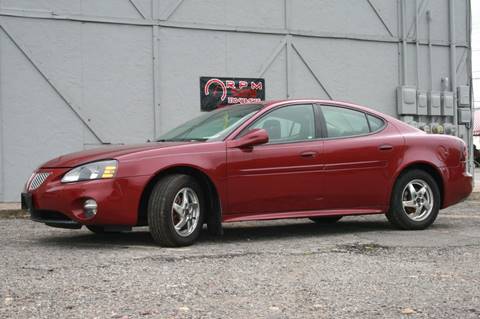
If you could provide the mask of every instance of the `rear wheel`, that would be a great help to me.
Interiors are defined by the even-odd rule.
[[[155,242],[162,246],[171,247],[185,246],[193,244],[199,236],[203,223],[204,201],[203,193],[201,188],[194,178],[188,175],[178,174],[167,176],[158,181],[151,194],[148,205],[148,221],[151,234]]]
[[[340,220],[343,216],[326,216],[324,217],[313,217],[309,218],[309,219],[318,224],[331,224],[335,223]]]
[[[439,212],[441,201],[439,188],[436,182],[431,175],[424,171],[415,169],[408,171],[400,176],[396,182],[392,194],[390,208],[386,215],[391,224],[398,228],[408,230],[419,230],[424,229],[431,225],[435,220]]]

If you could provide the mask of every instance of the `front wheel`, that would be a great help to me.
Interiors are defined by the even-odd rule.
[[[399,177],[395,184],[391,199],[390,208],[386,215],[391,224],[398,228],[408,230],[420,230],[429,227],[435,220],[438,214],[441,205],[439,188],[436,182],[430,174],[422,170],[410,170]]]
[[[155,242],[162,246],[171,247],[187,246],[193,244],[199,236],[203,224],[204,202],[203,192],[201,188],[194,178],[188,175],[178,174],[167,176],[158,181],[151,194],[148,205],[148,222],[151,234]]]

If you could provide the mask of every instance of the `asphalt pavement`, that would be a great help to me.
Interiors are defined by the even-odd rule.
[[[392,229],[383,216],[347,217],[334,225],[320,226],[306,219],[225,224],[225,234],[222,238],[210,237],[205,231],[196,245],[186,248],[168,249],[155,246],[145,227],[123,234],[95,235],[86,230],[64,230],[51,228],[20,218],[0,219],[0,318],[402,318],[480,318],[480,201],[468,201],[443,211],[433,226],[425,231],[400,231]]]

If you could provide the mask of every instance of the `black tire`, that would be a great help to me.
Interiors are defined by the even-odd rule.
[[[104,227],[103,226],[91,225],[86,225],[86,228],[92,232],[96,234],[105,234],[109,232],[106,232]]]
[[[399,229],[410,230],[421,230],[430,226],[435,220],[437,218],[441,203],[441,196],[439,187],[433,177],[428,173],[422,170],[417,169],[413,169],[402,174],[397,180],[392,191],[390,206],[386,216],[390,223],[395,227]],[[403,207],[403,200],[407,200],[404,193],[408,184],[415,181],[415,180],[424,182],[428,185],[431,191],[432,199],[432,211],[422,220],[413,220]]]
[[[309,219],[318,224],[331,224],[335,223],[340,220],[343,216],[326,216],[322,217],[310,217]]]
[[[159,180],[153,189],[148,202],[148,223],[151,235],[155,242],[161,246],[168,247],[176,247],[192,245],[197,239],[200,234],[203,225],[205,205],[204,204],[204,198],[202,189],[192,176],[180,174],[169,175]],[[197,197],[200,210],[197,223],[192,233],[187,236],[181,236],[175,229],[172,211],[174,200],[178,192],[185,188],[189,188],[194,192]]]

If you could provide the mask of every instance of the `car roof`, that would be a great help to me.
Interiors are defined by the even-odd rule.
[[[265,106],[263,107],[273,108],[279,106],[290,104],[308,103],[315,104],[324,104],[340,106],[356,109],[360,111],[365,111],[377,115],[381,117],[385,117],[392,118],[385,114],[370,108],[348,102],[332,100],[312,99],[285,99],[283,100],[273,100],[263,101],[259,103]]]
[[[312,104],[320,104],[333,105],[341,107],[345,107],[368,113],[375,115],[388,121],[396,123],[408,131],[421,131],[410,126],[394,117],[384,113],[378,111],[371,108],[355,104],[348,102],[332,100],[314,99],[280,99],[276,100],[271,100],[263,101],[256,103],[248,103],[253,104],[262,105],[262,109],[271,109],[280,106],[284,105],[305,103]],[[233,106],[242,105],[241,103],[236,105],[230,105]]]
[[[402,131],[409,131],[418,132],[421,131],[401,121],[394,117],[384,113],[378,111],[371,108],[355,104],[348,102],[332,100],[312,99],[286,99],[282,100],[273,100],[263,101],[259,103],[265,106],[263,108],[273,108],[284,105],[293,104],[305,103],[312,104],[320,104],[333,105],[341,107],[345,107],[368,113],[375,115],[386,120],[397,124],[397,127],[402,127]]]

